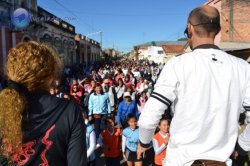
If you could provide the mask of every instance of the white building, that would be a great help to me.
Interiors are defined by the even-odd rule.
[[[149,47],[145,47],[139,48],[139,57],[138,55],[139,60],[145,60],[154,61],[156,63],[164,63],[164,59],[166,58],[166,55],[162,47],[156,46],[147,46]]]

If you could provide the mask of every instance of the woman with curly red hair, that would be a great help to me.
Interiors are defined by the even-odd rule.
[[[58,55],[52,50],[46,46],[35,42],[25,42],[10,50],[6,64],[6,74],[8,82],[7,88],[3,89],[0,93],[0,131],[1,145],[0,149],[1,159],[4,157],[7,160],[6,165],[13,163],[22,166],[30,165],[71,166],[86,165],[86,155],[84,125],[80,110],[74,102],[52,96],[49,93],[50,86],[55,77],[59,75],[62,66]]]

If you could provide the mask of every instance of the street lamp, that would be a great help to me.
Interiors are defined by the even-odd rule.
[[[101,47],[100,56],[101,58],[102,54],[102,38],[103,32],[101,31],[97,31],[86,35],[86,38],[88,38],[88,37],[93,35],[100,34],[100,49]]]

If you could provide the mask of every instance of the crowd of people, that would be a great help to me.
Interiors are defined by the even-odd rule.
[[[145,104],[150,96],[159,75],[164,65],[146,61],[141,61],[137,62],[132,60],[124,59],[120,60],[106,63],[83,67],[65,67],[62,75],[52,82],[49,88],[50,95],[66,100],[72,101],[79,106],[86,126],[86,145],[88,165],[93,166],[96,160],[95,151],[100,148],[105,156],[107,166],[119,166],[122,156],[129,166],[136,165],[143,165],[143,159],[137,159],[136,153],[139,136],[137,122]],[[154,140],[154,146],[157,165],[161,165],[161,162],[164,158],[167,144],[169,137],[167,136],[170,121],[169,116],[165,115],[162,119],[159,125],[159,131]],[[1,88],[3,89],[8,83],[1,80]],[[154,157],[150,156],[152,161],[146,161],[147,163],[154,162]]]
[[[163,64],[157,64],[144,61],[138,62],[125,59],[121,59],[121,60],[85,68],[72,68],[66,67],[61,81],[56,79],[50,88],[50,93],[60,98],[71,99],[80,106],[83,111],[83,116],[87,127],[86,134],[88,165],[95,165],[95,150],[101,147],[105,157],[107,166],[113,166],[120,165],[121,155],[129,166],[136,165],[143,165],[143,159],[137,160],[136,152],[139,139],[139,135],[138,131],[137,122],[145,104],[150,96],[152,92],[158,76],[163,68]],[[158,157],[157,162],[158,165],[162,165],[160,161],[164,158],[168,137],[165,136],[168,132],[169,122],[171,120],[166,118],[171,116],[165,115],[160,125],[160,128],[164,128],[159,133],[154,142],[154,148]],[[166,124],[164,120],[168,123]]]

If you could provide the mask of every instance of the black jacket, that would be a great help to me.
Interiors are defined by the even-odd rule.
[[[38,93],[34,94],[30,94],[26,95],[28,100],[28,111],[24,114],[23,119],[24,144],[22,153],[23,157],[14,159],[14,160],[19,161],[18,163],[25,166],[37,166],[41,165],[58,166],[83,166],[87,165],[86,153],[85,134],[85,128],[83,120],[80,109],[73,101],[69,101],[62,99],[57,98],[47,93]]]

